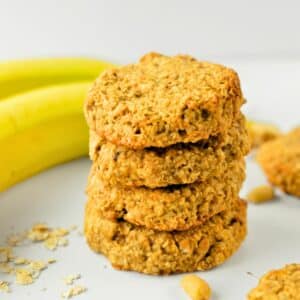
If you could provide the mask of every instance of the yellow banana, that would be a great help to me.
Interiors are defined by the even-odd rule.
[[[91,82],[82,82],[62,85],[52,86],[35,90],[9,98],[0,102],[0,192],[14,184],[44,169],[55,165],[88,154],[88,129],[83,114],[83,103]]]
[[[62,84],[70,82],[88,80],[94,80],[102,70],[113,66],[112,64],[94,59],[78,58],[50,58],[46,59],[39,59],[23,60],[0,62],[0,101],[3,99],[18,93],[44,86],[56,84]]]

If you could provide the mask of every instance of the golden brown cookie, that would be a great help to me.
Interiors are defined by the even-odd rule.
[[[119,185],[131,187],[143,186],[152,188],[163,187],[176,184],[187,184],[213,177],[220,176],[228,166],[231,161],[240,159],[250,150],[250,145],[245,125],[244,117],[241,114],[226,134],[219,134],[206,140],[203,140],[197,143],[179,144],[173,145],[166,148],[150,148],[139,150],[134,150],[119,146],[103,141],[92,131],[90,135],[90,155],[97,167],[97,177],[110,185]]]
[[[246,206],[245,202],[241,200],[237,200],[233,203],[231,208],[211,218],[203,225],[187,231],[179,232],[165,232],[146,229],[144,227],[136,226],[124,221],[114,222],[102,219],[95,208],[95,201],[91,198],[87,204],[86,208],[85,223],[85,234],[88,243],[93,250],[104,254],[110,261],[115,268],[125,270],[132,270],[149,274],[166,274],[182,272],[189,272],[210,269],[222,263],[232,255],[239,247],[246,235]]]
[[[203,182],[199,182],[187,185],[176,185],[163,188],[152,189],[140,187],[138,188],[124,188],[117,186],[107,186],[97,175],[97,171],[93,165],[89,179],[87,190],[88,197],[94,199],[95,203],[94,207],[103,218],[111,220],[116,220],[122,218],[131,223],[144,226],[151,229],[170,231],[177,230],[186,230],[204,223],[210,217],[226,209],[226,203],[236,198],[245,177],[245,165],[243,160],[231,163],[229,168],[218,178],[212,177]]]
[[[260,147],[257,154],[257,159],[269,180],[273,184],[281,188],[285,192],[300,197],[300,126],[286,135],[273,141],[267,142]]]
[[[281,269],[271,271],[266,274],[261,278],[257,287],[252,289],[248,295],[248,300],[300,300],[300,264],[290,264]]]
[[[225,132],[231,125],[244,101],[241,90],[238,75],[232,70],[220,65],[199,61],[187,55],[181,55],[170,57],[154,53],[148,53],[138,63],[108,70],[102,73],[89,92],[85,105],[85,115],[90,128],[106,140],[114,144],[121,145],[134,149],[140,149],[148,147],[164,147],[178,143],[197,142],[202,139],[206,139],[221,132]]]

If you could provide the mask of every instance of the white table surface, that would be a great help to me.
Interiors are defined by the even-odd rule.
[[[41,299],[48,300],[59,299],[61,292],[66,289],[62,279],[68,274],[79,273],[83,276],[78,282],[87,287],[88,292],[74,299],[150,299],[188,299],[179,286],[180,275],[165,277],[153,277],[130,272],[122,272],[113,270],[105,258],[90,251],[85,243],[84,238],[73,233],[68,247],[60,248],[53,253],[36,245],[29,247],[21,247],[17,249],[19,255],[35,259],[53,257],[59,260],[42,273],[36,283],[30,286],[17,286],[12,283],[13,294],[0,294],[0,299]],[[211,271],[198,273],[209,282],[213,290],[213,300],[225,300],[244,299],[248,290],[256,284],[257,280],[265,271],[293,262],[300,262],[300,200],[280,193],[279,199],[271,203],[257,206],[249,204],[249,235],[239,251],[223,265]],[[12,230],[21,231],[32,226],[36,222],[46,222],[52,227],[77,225],[81,226],[83,218],[83,210],[85,199],[84,190],[90,162],[85,158],[49,170],[12,188],[0,195],[0,244]],[[300,83],[300,61],[277,62],[267,61],[251,61],[245,62],[223,61],[235,67],[240,74],[245,95],[248,101],[244,111],[252,118],[274,122],[286,130],[299,123]],[[265,178],[251,156],[248,160],[247,180],[241,193],[242,196],[253,187],[265,183]],[[0,280],[10,279],[0,273]],[[45,286],[47,291],[41,291]],[[246,273],[252,272],[253,276]]]

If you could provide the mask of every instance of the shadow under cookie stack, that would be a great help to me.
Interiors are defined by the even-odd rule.
[[[93,162],[87,186],[88,199],[85,216],[85,233],[87,241],[92,249],[105,255],[116,269],[132,270],[149,274],[166,274],[210,269],[222,263],[236,251],[246,236],[246,204],[238,196],[240,189],[245,178],[245,167],[244,156],[249,152],[249,143],[244,120],[240,108],[244,102],[238,76],[234,71],[223,66],[199,61],[189,56],[182,55],[171,57],[150,53],[140,59],[138,63],[108,70],[98,78],[89,92],[85,105],[85,114],[90,130],[90,156]]]

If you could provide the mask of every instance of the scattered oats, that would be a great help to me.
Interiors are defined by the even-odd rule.
[[[78,286],[80,285],[72,287],[67,291],[62,293],[62,298],[67,299],[68,299],[81,294],[87,291],[87,288],[82,286]]]
[[[74,281],[81,278],[81,275],[79,274],[75,274],[73,275],[69,275],[64,278],[64,283],[67,285],[71,285],[75,282]]]
[[[26,259],[27,258],[18,257],[13,260],[13,261],[15,265],[25,265],[30,263],[30,260]]]
[[[27,238],[32,241],[42,241],[46,240],[49,236],[50,230],[48,226],[44,224],[40,223],[42,224],[37,224],[32,227],[29,231],[27,235]]]
[[[59,240],[59,238],[63,237],[69,234],[69,230],[61,228],[53,229],[50,228],[44,224],[37,224],[32,227],[32,228],[28,233],[27,238],[33,241],[44,241],[44,244],[48,249],[53,250],[57,247]]]
[[[63,237],[58,240],[58,245],[60,246],[64,246],[65,248],[68,244],[68,239],[67,239]]]
[[[34,281],[32,274],[29,270],[25,269],[16,269],[15,274],[16,272],[16,283],[20,284],[21,285],[25,285],[32,284]]]
[[[7,263],[0,263],[0,272],[8,274],[13,274],[14,272],[14,268],[13,268]]]
[[[39,271],[43,270],[47,268],[47,263],[43,261],[34,261],[30,262],[29,268],[30,268],[34,271]]]
[[[12,258],[13,257],[12,254],[12,249],[9,247],[0,247],[0,263],[4,263],[9,262]]]
[[[48,232],[48,235],[46,239],[44,239],[44,245],[47,249],[51,250],[55,250],[58,246],[67,246],[68,244],[68,240],[63,236],[67,236],[65,235],[69,234],[69,230],[61,228],[59,228]]]
[[[57,228],[59,229],[54,229],[51,233],[52,236],[61,237],[65,236],[69,234],[69,230],[61,228]]]
[[[58,244],[58,238],[54,236],[53,236],[49,238],[44,241],[44,245],[47,249],[51,250],[55,250],[57,248]]]
[[[9,247],[0,247],[0,272],[13,275],[17,284],[24,285],[28,285],[34,283],[36,279],[40,276],[41,272],[47,268],[49,264],[55,263],[57,261],[52,258],[46,261],[32,260],[26,258],[14,256],[13,253],[13,249],[24,241],[35,242],[42,242],[47,249],[54,250],[59,246],[68,246],[68,240],[65,236],[69,234],[70,230],[62,228],[49,228],[46,224],[40,223],[35,225],[29,230],[19,234],[14,234],[8,237],[6,243]],[[69,297],[82,293],[86,289],[81,287],[76,287],[74,290],[69,292]],[[4,281],[0,281],[0,290],[9,291],[8,283]],[[72,279],[70,279],[72,282],[79,277],[76,276]],[[78,227],[72,226],[74,230]],[[25,265],[21,268],[15,266],[20,266]],[[46,288],[42,289],[46,291]]]
[[[47,264],[52,264],[56,262],[57,260],[52,258],[50,260],[49,258],[47,262],[49,263]]]
[[[9,284],[9,283],[5,281],[1,281],[0,279],[0,291],[8,293],[9,291],[10,293]]]
[[[42,261],[32,261],[29,266],[29,270],[32,275],[33,278],[36,279],[40,276],[41,271],[47,268],[47,263]]]
[[[26,237],[27,236],[23,233],[21,234],[14,234],[7,237],[7,244],[12,247],[18,246],[23,242]]]

